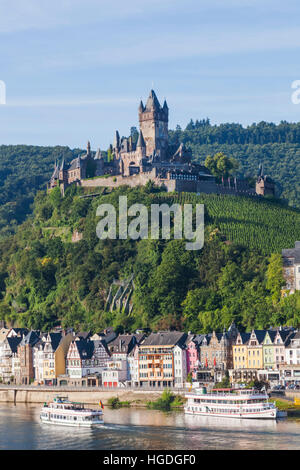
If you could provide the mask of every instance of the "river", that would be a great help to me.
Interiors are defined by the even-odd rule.
[[[249,450],[255,449],[282,450],[300,449],[300,419],[286,419],[277,421],[221,419],[217,418],[185,415],[182,411],[168,413],[144,409],[123,408],[118,410],[113,410],[106,407],[104,411],[105,424],[99,428],[93,429],[70,428],[56,425],[42,424],[39,419],[40,405],[0,404],[0,449],[14,450],[33,449],[59,449],[69,450],[73,449],[100,450],[197,450],[226,449]]]

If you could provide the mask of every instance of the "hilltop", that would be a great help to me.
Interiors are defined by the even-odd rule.
[[[238,124],[231,124],[211,125],[208,120],[189,122],[185,129],[178,128],[169,131],[169,139],[170,145],[177,147],[181,141],[192,151],[194,161],[204,163],[206,156],[221,152],[238,160],[240,165],[237,175],[252,178],[256,176],[259,164],[263,161],[265,172],[271,176],[276,183],[277,196],[285,199],[289,205],[300,208],[300,123],[289,123],[283,122],[278,125],[263,122],[249,126],[245,128]],[[18,145],[2,146],[0,148],[0,237],[14,232],[18,224],[22,223],[31,212],[34,196],[38,190],[45,189],[53,171],[55,161],[64,159],[67,164],[84,152],[80,149],[71,149],[67,147],[45,147]],[[136,128],[132,128],[131,133],[134,142],[137,137]],[[105,157],[106,152],[101,151]]]
[[[280,290],[282,283],[280,249],[293,246],[295,240],[300,238],[300,211],[283,205],[279,202],[260,198],[166,193],[148,183],[145,187],[128,188],[124,187],[110,191],[101,189],[98,196],[89,198],[82,188],[69,187],[63,199],[58,187],[49,193],[40,190],[35,199],[33,215],[18,228],[16,234],[0,241],[0,318],[24,326],[43,329],[48,329],[58,324],[94,330],[110,325],[120,330],[132,331],[138,328],[150,327],[154,330],[172,328],[205,332],[229,326],[233,319],[241,329],[268,327],[272,325],[287,324],[300,325],[300,302],[298,294],[281,299]],[[96,235],[96,209],[100,203],[112,203],[117,208],[119,195],[128,196],[128,206],[136,202],[146,204],[168,202],[196,202],[205,204],[205,244],[201,251],[187,251],[183,240],[99,240]],[[133,277],[132,287],[124,296],[124,302],[112,308],[107,302],[109,291],[116,295],[114,280],[120,282]],[[79,235],[75,244],[71,239],[74,233]]]

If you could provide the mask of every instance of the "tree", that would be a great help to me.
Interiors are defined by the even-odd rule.
[[[207,156],[204,164],[209,170],[212,174],[218,178],[225,177],[223,178],[228,178],[232,173],[238,169],[239,163],[234,158],[228,157],[221,152],[217,152],[214,156],[209,155]]]
[[[266,274],[267,281],[266,285],[267,289],[271,292],[273,302],[276,303],[280,300],[281,290],[285,282],[283,276],[283,270],[282,259],[281,255],[277,253],[273,253],[269,259],[269,263]]]

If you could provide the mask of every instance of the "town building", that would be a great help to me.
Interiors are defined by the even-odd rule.
[[[283,274],[286,284],[283,288],[283,292],[287,291],[291,294],[300,289],[300,241],[295,241],[295,247],[291,249],[282,249],[283,270]]]
[[[15,376],[14,378],[13,362],[13,358],[17,357],[18,351],[18,346],[22,339],[22,338],[17,336],[15,337],[6,337],[4,340],[0,342],[0,377],[3,383],[10,383],[14,382]]]
[[[139,385],[141,387],[173,387],[175,384],[175,377],[178,381],[182,376],[182,372],[175,373],[175,369],[180,370],[184,365],[181,359],[181,354],[178,354],[179,350],[177,346],[181,348],[185,348],[186,333],[174,331],[163,331],[156,333],[151,333],[143,342],[139,347],[138,355]],[[176,356],[173,352],[177,352]]]
[[[115,360],[108,361],[105,367],[102,371],[102,385],[105,387],[118,387],[123,386],[124,388],[127,384],[128,374],[128,369],[127,360],[123,359],[113,359]]]
[[[209,368],[218,368],[224,370],[230,369],[233,365],[232,350],[232,346],[236,339],[238,334],[235,324],[233,323],[229,328],[227,332],[225,328],[222,333],[216,333],[214,330],[212,334],[203,335],[205,336],[201,338],[200,351],[200,362],[202,367]]]
[[[30,331],[27,335],[23,337],[18,346],[17,350],[19,362],[19,367],[15,369],[15,378],[16,384],[21,385],[27,385],[33,382],[35,377],[33,365],[33,348],[35,344],[39,341],[40,337],[40,332],[34,331]]]
[[[104,340],[98,340],[92,341],[88,339],[80,339],[78,337],[70,343],[66,360],[66,372],[69,377],[75,379],[90,376],[88,375],[100,374],[110,359],[110,353]]]

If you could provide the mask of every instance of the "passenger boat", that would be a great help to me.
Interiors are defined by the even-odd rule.
[[[89,409],[82,403],[72,402],[68,400],[68,397],[56,396],[51,403],[44,403],[40,413],[40,418],[42,422],[46,423],[70,426],[90,427],[104,423],[103,416],[103,406],[101,401],[99,402],[100,408],[99,410]]]
[[[194,392],[185,394],[187,401],[184,412],[189,414],[242,419],[246,418],[257,419],[275,419],[282,416],[274,404],[270,402],[266,391],[260,391],[253,389],[213,389],[209,394],[204,386],[202,389],[196,389]]]

